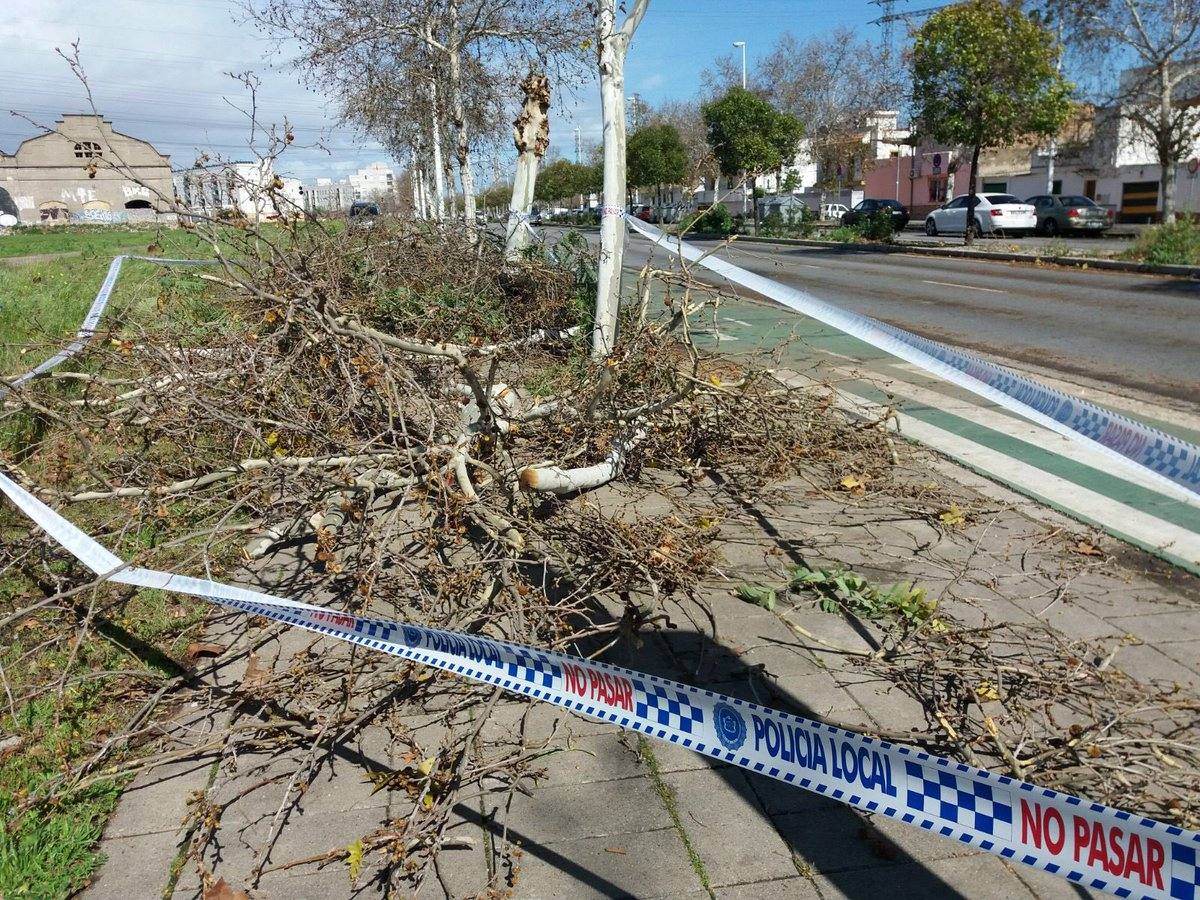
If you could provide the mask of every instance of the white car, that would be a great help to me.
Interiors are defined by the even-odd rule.
[[[991,234],[1000,233],[1011,235],[1033,233],[1038,225],[1035,207],[1009,194],[986,193],[977,195],[972,229],[975,234]],[[968,195],[960,195],[929,214],[925,221],[925,233],[933,237],[944,232],[963,233],[967,226]]]
[[[849,211],[848,207],[839,203],[829,203],[821,205],[820,216],[822,221],[832,221],[840,223],[843,215]]]

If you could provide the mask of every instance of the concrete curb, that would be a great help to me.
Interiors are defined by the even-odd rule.
[[[845,252],[903,253],[949,258],[958,258],[1059,266],[1143,274],[1153,274],[1200,278],[1200,266],[1162,265],[1129,261],[1083,257],[1039,256],[1028,254],[975,250],[966,250],[906,244],[850,243],[812,239],[768,238],[743,235],[736,237],[736,241],[741,242],[828,248],[838,248]],[[725,239],[724,235],[692,233],[692,239]]]

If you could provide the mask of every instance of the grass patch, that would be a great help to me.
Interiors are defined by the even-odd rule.
[[[705,891],[712,897],[715,897],[704,861],[692,843],[676,804],[674,793],[663,779],[661,770],[652,746],[642,735],[638,735],[638,754],[649,770],[650,779],[672,821],[687,854],[692,868]]]
[[[0,258],[71,252],[110,258],[123,253],[144,253],[149,245],[157,245],[164,255],[197,256],[200,243],[193,235],[181,229],[159,227],[153,228],[124,228],[108,226],[26,227],[0,237]]]
[[[1184,218],[1170,224],[1155,226],[1148,229],[1140,235],[1132,248],[1123,255],[1128,258],[1157,265],[1200,265],[1200,224],[1193,220]]]
[[[77,605],[45,608],[15,623],[0,642],[3,687],[0,693],[0,841],[0,897],[66,897],[84,888],[102,859],[95,847],[124,787],[120,779],[100,780],[74,791],[58,786],[120,730],[165,678],[178,674],[187,643],[197,637],[209,604],[156,591],[105,588],[90,628],[79,640],[79,624],[93,595],[76,596]],[[86,244],[87,252],[28,266],[0,267],[0,374],[11,375],[32,368],[74,336],[116,252],[145,252],[148,232],[101,233],[102,245],[90,244],[92,233],[61,232],[20,236],[41,242],[28,252]],[[96,343],[168,333],[172,342],[182,344],[243,328],[221,288],[195,277],[195,272],[129,261],[118,281]],[[42,573],[71,579],[75,564],[48,558],[29,568],[28,523],[6,504],[0,504],[0,619],[55,591]],[[0,417],[0,451],[10,451],[33,480],[44,484],[53,468],[80,466],[80,445],[24,411]],[[191,510],[174,502],[111,545],[125,556],[160,544],[171,528],[188,526]],[[123,355],[84,353],[63,368],[121,377]],[[114,502],[77,509],[70,514],[84,530],[107,526],[127,513]],[[205,256],[203,245],[181,231],[175,244],[158,244],[163,254]],[[82,389],[78,381],[46,380],[31,386],[32,391],[72,394]],[[136,745],[115,751],[109,763],[140,752]],[[93,445],[100,456],[109,449],[102,439]],[[157,562],[169,568],[172,560],[160,557]]]

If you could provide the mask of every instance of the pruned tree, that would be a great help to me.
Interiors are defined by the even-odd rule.
[[[602,359],[608,356],[614,347],[620,294],[625,232],[623,221],[626,187],[626,138],[624,70],[629,45],[649,6],[649,0],[633,0],[622,22],[617,24],[617,0],[599,0],[595,4],[595,41],[598,55],[603,129],[603,192],[601,216],[601,245],[593,338],[593,358]]]
[[[1097,57],[1121,65],[1136,62],[1107,87],[1099,89],[1097,100],[1116,107],[1120,115],[1149,146],[1161,168],[1159,184],[1164,222],[1175,220],[1176,168],[1200,139],[1200,4],[1193,0],[1061,0],[1041,0],[1035,5],[1046,21],[1062,28],[1066,45],[1094,71]]]
[[[737,87],[731,89],[722,97],[704,105],[702,111],[707,128],[709,142],[723,174],[729,177],[741,176],[752,180],[754,176],[778,170],[795,157],[803,132],[803,126],[794,116],[779,111],[766,100],[750,91]],[[754,216],[757,223],[757,203],[754,203]]]
[[[513,136],[518,155],[518,160],[509,209],[506,239],[506,258],[515,258],[528,246],[530,235],[530,218],[539,164],[549,145],[549,129],[550,83],[545,75],[532,71],[523,81],[521,86],[524,97],[523,109],[513,123]]]
[[[971,244],[976,227],[975,216],[978,163],[981,149],[1008,146],[1025,137],[1055,135],[1070,115],[1072,86],[1056,68],[1057,51],[1052,35],[1018,7],[993,0],[969,0],[934,13],[917,32],[912,52],[913,104],[923,132],[938,141],[965,146],[971,151],[965,242]]]

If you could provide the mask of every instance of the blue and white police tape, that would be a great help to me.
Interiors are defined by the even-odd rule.
[[[174,266],[209,266],[217,264],[214,260],[173,259],[135,255],[119,255],[111,261],[104,280],[92,303],[74,340],[60,351],[31,370],[11,380],[7,386],[0,384],[0,397],[9,390],[48,372],[79,353],[93,335],[106,308],[124,263],[130,259]]]
[[[791,287],[756,274],[670,236],[651,225],[630,217],[627,222],[638,232],[669,251],[701,265],[729,280],[911,363],[1060,434],[1079,441],[1148,475],[1172,496],[1200,506],[1200,447],[1090,402],[1058,390],[982,358],[822,301]]]
[[[114,582],[186,594],[430,666],[647,735],[823,795],[864,810],[885,815],[1016,862],[1057,874],[1077,884],[1129,896],[1193,900],[1200,895],[1200,834],[838,728],[632,670],[490,638],[353,615],[216,582],[124,565],[116,556],[0,472],[0,492],[96,574]]]

